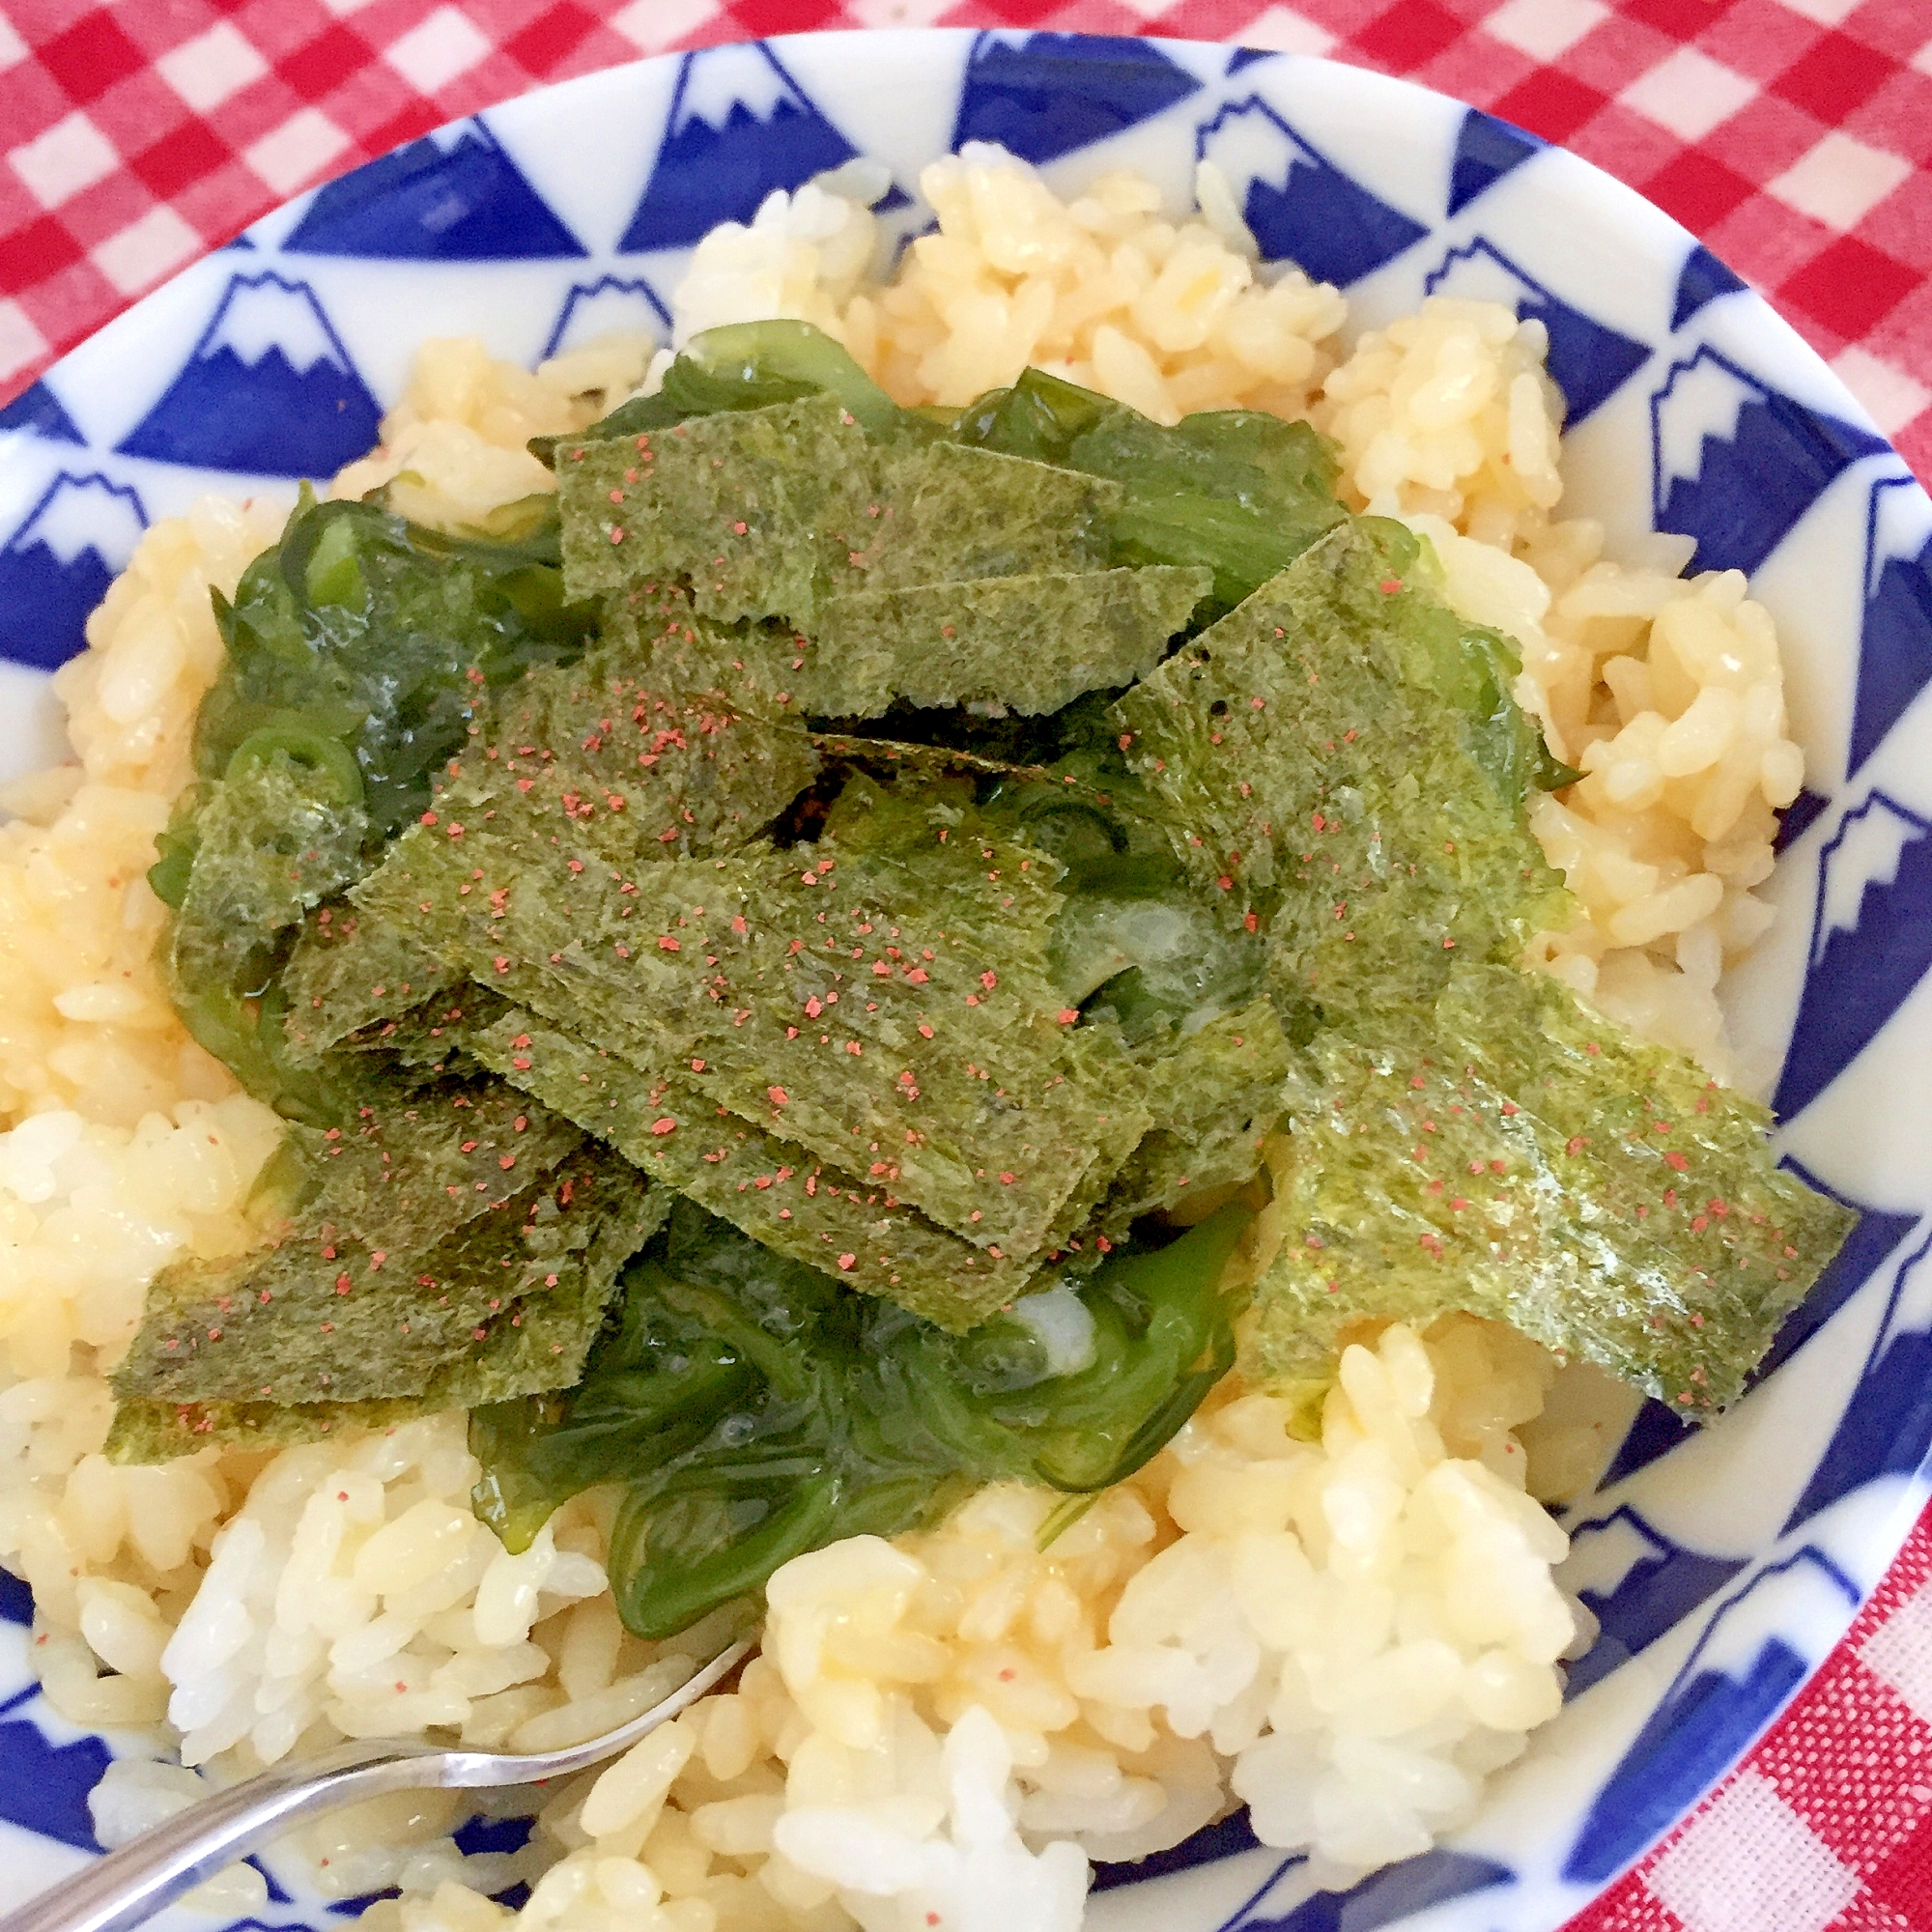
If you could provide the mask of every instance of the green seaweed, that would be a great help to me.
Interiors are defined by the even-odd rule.
[[[1321,1374],[1342,1326],[1364,1314],[1425,1323],[1452,1307],[1504,1320],[1562,1354],[1591,1360],[1694,1417],[1734,1402],[1776,1329],[1849,1233],[1853,1214],[1773,1165],[1766,1144],[1768,1111],[1667,1050],[1643,1043],[1588,1009],[1558,982],[1503,965],[1460,964],[1429,1009],[1386,1011],[1372,1042],[1323,1032],[1309,1051],[1319,1080],[1294,1105],[1286,1167],[1277,1174],[1284,1242],[1258,1290],[1257,1369],[1291,1378]]]
[[[178,1010],[199,1042],[230,1066],[249,1092],[292,1117],[319,1123],[339,1119],[352,1098],[288,1055],[281,1032],[280,970],[296,923],[371,865],[383,842],[427,803],[432,772],[466,744],[480,705],[533,666],[565,661],[582,651],[590,614],[565,606],[554,505],[529,505],[516,537],[453,536],[413,526],[373,502],[315,502],[305,496],[277,543],[244,570],[233,603],[213,593],[225,662],[196,714],[196,783],[185,793],[162,838],[150,881],[174,912],[161,961]]]
[[[1387,1011],[1429,1002],[1461,959],[1515,960],[1535,930],[1570,923],[1568,897],[1529,830],[1524,806],[1536,768],[1537,734],[1509,693],[1517,663],[1505,639],[1456,618],[1431,587],[1429,555],[1401,526],[1365,518],[1329,533],[1236,611],[1195,639],[1114,706],[1132,766],[1174,815],[1196,872],[1266,925],[1276,996],[1294,1034],[1316,1021],[1372,1031]]]
[[[1094,1361],[1058,1376],[1024,1320],[993,1321],[969,1337],[952,1338],[893,1306],[841,1293],[836,1285],[682,1203],[658,1241],[626,1271],[624,1300],[579,1386],[560,1397],[483,1408],[471,1415],[471,1443],[484,1466],[477,1506],[513,1548],[524,1547],[554,1506],[580,1491],[616,1478],[626,1484],[609,1553],[613,1592],[624,1623],[641,1636],[668,1635],[723,1603],[756,1590],[779,1564],[807,1548],[864,1531],[886,1535],[939,1513],[967,1481],[1021,1477],[1082,1492],[1122,1479],[1170,1439],[1233,1356],[1231,1315],[1219,1280],[1249,1212],[1232,1208],[1165,1249],[1113,1256],[1083,1291],[1094,1328]]]
[[[651,395],[629,398],[582,433],[582,439],[616,439],[665,429],[696,417],[728,412],[756,410],[822,395],[832,398],[874,436],[918,429],[919,418],[899,409],[862,370],[844,348],[810,324],[784,318],[721,327],[696,334],[666,369],[660,388]],[[530,449],[548,464],[558,445],[579,439],[545,437],[532,440]]]
[[[604,1203],[599,1224],[582,1228],[584,1237],[560,1269],[555,1285],[544,1283],[491,1315],[467,1348],[440,1357],[404,1396],[301,1402],[254,1400],[171,1401],[155,1395],[119,1396],[105,1452],[117,1463],[160,1463],[215,1441],[274,1447],[327,1438],[331,1434],[386,1429],[422,1415],[497,1404],[544,1394],[579,1381],[624,1261],[654,1233],[671,1205],[669,1194],[614,1178],[617,1198]]]
[[[896,700],[916,706],[991,705],[1033,716],[1056,712],[1087,691],[1123,687],[1152,668],[1208,587],[1206,571],[1148,568],[1052,574],[1037,572],[837,593],[826,601],[810,640],[799,645],[788,681],[797,704],[814,715],[857,718],[882,715]]]
[[[1059,903],[1045,856],[895,809],[881,808],[825,832],[811,857],[771,848],[639,867],[634,879],[556,846],[542,868],[491,828],[458,841],[412,833],[355,895],[365,913],[383,903],[486,985],[644,1067],[678,1076],[705,1098],[843,1167],[878,1161],[896,1194],[978,1245],[1020,1258],[1038,1249],[1107,1132],[1139,1113],[1134,1070],[1103,1030],[1080,1028],[1043,966],[1050,921]]]
[[[1031,368],[1009,389],[995,391],[962,411],[949,432],[971,444],[1059,465],[1109,481],[1122,493],[1108,521],[1116,563],[1208,567],[1213,574],[1213,597],[1222,608],[1232,608],[1283,569],[1347,514],[1334,496],[1338,468],[1334,447],[1309,425],[1252,411],[1200,412],[1165,428],[1126,407]]]
[[[653,432],[559,445],[555,452],[565,576],[573,596],[654,594],[665,582],[687,586],[696,612],[714,621],[780,619],[812,632],[838,592],[1025,574],[1075,572],[1102,567],[1107,554],[1106,518],[1121,498],[1117,486],[1052,467],[956,444],[900,439],[878,443],[830,396],[696,417]]]

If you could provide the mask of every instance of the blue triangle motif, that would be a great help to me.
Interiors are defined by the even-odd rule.
[[[1542,138],[1471,107],[1461,124],[1452,164],[1446,213],[1454,216],[1496,182],[1548,145]]]
[[[1773,1103],[1780,1119],[1794,1118],[1849,1066],[1909,997],[1932,962],[1932,824],[1878,790],[1847,815],[1820,856],[1818,892],[1808,967],[1792,1038]]]
[[[621,252],[635,253],[693,245],[721,221],[748,221],[772,190],[796,188],[813,177],[855,158],[858,151],[800,88],[768,45],[754,43],[709,47],[683,56],[665,132],[643,193],[618,245]],[[880,207],[903,206],[906,198],[896,187]]]
[[[1216,1861],[1257,1849],[1260,1844],[1253,1832],[1245,1806],[1215,1823],[1202,1829],[1178,1844],[1140,1860],[1115,1862],[1095,1861],[1090,1890],[1100,1892]]]
[[[1561,300],[1488,240],[1480,239],[1450,252],[1425,281],[1425,292],[1498,301],[1513,307],[1519,318],[1541,321],[1548,334],[1548,367],[1567,403],[1566,426],[1573,428],[1593,413],[1649,359],[1650,348]]]
[[[994,142],[1029,162],[1042,164],[1152,118],[1200,90],[1201,83],[1145,40],[1044,33],[1018,35],[985,32],[976,40],[966,63],[952,147],[971,141]]]
[[[114,575],[125,566],[148,521],[137,492],[96,472],[76,475],[64,472],[58,475],[0,549],[0,657],[52,670],[83,648],[86,618],[103,597]]]
[[[468,1856],[493,1852],[509,1853],[519,1850],[527,1842],[533,1830],[534,1820],[528,1817],[497,1818],[479,1816],[465,1821],[451,1834],[459,1850]]]
[[[35,383],[0,411],[0,433],[25,431],[50,440],[59,440],[84,446],[85,439],[58,398],[44,381]]]
[[[1604,1884],[1632,1861],[1723,1775],[1807,1674],[1805,1660],[1780,1639],[1772,1639],[1742,1679],[1716,1671],[1701,1672],[1652,1715],[1595,1801],[1564,1867],[1563,1877],[1579,1883]]]
[[[1747,284],[1699,242],[1693,245],[1685,259],[1675,293],[1671,325],[1672,331],[1682,327],[1690,317],[1710,302],[1723,296],[1743,290]]]
[[[1774,839],[1774,851],[1779,854],[1795,843],[1813,823],[1828,810],[1831,803],[1829,797],[1803,787],[1790,806],[1781,813]]]
[[[1241,1912],[1222,1927],[1220,1932],[1374,1932],[1439,1905],[1517,1881],[1515,1872],[1494,1861],[1441,1848],[1381,1869],[1346,1892],[1318,1892],[1281,1918]]]
[[[297,226],[280,245],[288,252],[369,259],[469,261],[560,259],[585,256],[586,249],[545,203],[479,118],[427,135],[320,188]]]
[[[1657,1529],[1630,1505],[1621,1505],[1607,1517],[1571,1528],[1572,1548],[1587,1566],[1592,1539],[1619,1533],[1643,1550],[1613,1585],[1604,1590],[1585,1586],[1577,1593],[1599,1620],[1600,1634],[1591,1650],[1570,1669],[1564,1696],[1574,1697],[1645,1649],[1689,1613],[1718,1592],[1746,1567],[1746,1559],[1716,1557],[1679,1544]]]
[[[1236,46],[1231,53],[1226,70],[1228,78],[1258,62],[1280,57],[1276,51],[1267,49]]]
[[[605,275],[590,283],[573,283],[540,354],[543,360],[600,335],[622,329],[646,329],[655,336],[670,327],[670,313],[646,280]]]
[[[99,1851],[85,1800],[111,1761],[111,1753],[97,1738],[85,1737],[64,1747],[50,1744],[32,1720],[25,1718],[0,1722],[0,1820],[34,1833],[94,1854]]]
[[[31,1626],[34,1613],[31,1592],[27,1584],[10,1572],[0,1571],[0,1619],[23,1627]]]
[[[1598,1489],[1606,1489],[1671,1452],[1697,1431],[1697,1425],[1690,1423],[1668,1406],[1654,1399],[1646,1399],[1599,1482]]]
[[[1265,259],[1293,261],[1313,277],[1345,287],[1393,259],[1429,232],[1336,167],[1258,98],[1254,96],[1227,104],[1196,133],[1196,157],[1215,162],[1227,178]]]
[[[1932,1241],[1928,1238],[1900,1265],[1891,1289],[1886,1320],[1829,1444],[1784,1527],[1787,1532],[1873,1479],[1887,1475],[1911,1475],[1918,1469],[1932,1442],[1932,1334],[1922,1329],[1895,1330],[1891,1321],[1910,1277],[1926,1264]]]
[[[1601,1886],[1630,1863],[1726,1772],[1809,1672],[1807,1661],[1774,1632],[1798,1609],[1838,1616],[1861,1600],[1856,1586],[1821,1553],[1808,1548],[1762,1571],[1719,1609],[1678,1676],[1599,1792],[1562,1868],[1565,1880]]]
[[[268,272],[232,277],[204,333],[169,387],[119,447],[125,453],[181,465],[266,475],[324,477],[369,449],[379,438],[380,412],[308,284]]]
[[[1665,385],[1651,398],[1655,528],[1691,536],[1698,545],[1689,570],[1756,569],[1793,528],[1830,483],[1858,460],[1888,448],[1871,431],[1799,405],[1706,344],[1671,367]]]
[[[1873,484],[1867,513],[1863,608],[1855,710],[1849,752],[1848,776],[1859,769],[1932,677],[1932,504],[1910,475],[1882,476]]]

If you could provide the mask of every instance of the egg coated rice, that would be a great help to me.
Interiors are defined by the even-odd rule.
[[[309,1828],[302,1847],[329,1896],[403,1891],[370,1910],[379,1932],[490,1932],[512,1921],[486,1894],[529,1882],[518,1932],[1072,1931],[1093,1861],[1145,1857],[1243,1804],[1265,1843],[1309,1850],[1317,1877],[1339,1885],[1453,1831],[1561,1697],[1560,1661],[1588,1647],[1588,1615],[1552,1580],[1566,1539],[1535,1498],[1569,1494],[1595,1474],[1615,1403],[1507,1328],[1452,1316],[1422,1335],[1393,1325],[1347,1349],[1313,1441],[1277,1398],[1229,1379],[1164,1453],[1039,1550],[1044,1493],[995,1486],[923,1534],[850,1540],[790,1562],[772,1578],[764,1646],[739,1678],[610,1765],[554,1789],[523,1851],[465,1854],[448,1833],[471,1806],[436,1794],[377,1802]],[[605,1499],[578,1498],[513,1558],[468,1508],[475,1469],[460,1414],[281,1453],[213,1447],[156,1468],[108,1464],[106,1379],[163,1262],[249,1244],[248,1191],[278,1128],[184,1032],[151,964],[163,914],[143,874],[188,766],[193,713],[221,658],[208,599],[276,535],[286,505],[209,501],[151,530],[57,679],[75,760],[0,794],[0,1560],[34,1588],[36,1661],[50,1703],[87,1727],[159,1726],[179,1763],[128,1751],[94,1796],[98,1835],[119,1843],[222,1780],[343,1737],[422,1732],[531,1750],[591,1735],[663,1696],[718,1639],[706,1627],[653,1646],[623,1633],[604,1578]],[[900,403],[961,403],[1035,362],[1169,422],[1193,410],[1245,406],[1311,419],[1338,441],[1349,500],[1430,535],[1457,609],[1521,640],[1520,699],[1579,781],[1534,805],[1534,831],[1577,895],[1577,923],[1535,941],[1533,957],[1613,1015],[1737,1080],[1715,992],[1720,971],[1764,930],[1774,815],[1800,787],[1773,624],[1736,572],[1684,580],[1690,546],[1668,537],[1611,561],[1597,524],[1559,518],[1558,416],[1542,327],[1494,305],[1440,298],[1347,347],[1341,295],[1258,259],[1224,181],[1204,166],[1195,216],[1169,220],[1151,183],[1115,172],[1065,201],[1009,156],[976,148],[921,177],[939,222],[881,283],[877,171],[859,164],[706,237],[673,303],[677,341],[722,322],[798,315],[834,333]],[[336,480],[344,496],[388,481],[407,515],[452,526],[551,483],[526,440],[581,427],[662,372],[666,352],[614,338],[526,373],[467,341],[428,343],[378,450]],[[260,1874],[238,1866],[201,1900],[230,1914],[262,1902]]]

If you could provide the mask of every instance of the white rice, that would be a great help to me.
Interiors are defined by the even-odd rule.
[[[398,1885],[377,1932],[488,1932],[512,1922],[484,1893],[534,1880],[518,1932],[1072,1931],[1092,1860],[1145,1856],[1245,1802],[1264,1841],[1303,1849],[1334,1884],[1423,1848],[1479,1805],[1483,1781],[1552,1710],[1586,1619],[1550,1580],[1565,1541],[1536,1502],[1590,1481],[1628,1397],[1495,1325],[1452,1317],[1420,1337],[1393,1326],[1347,1350],[1314,1441],[1297,1439],[1286,1403],[1230,1380],[1164,1454],[1039,1551],[1046,1495],[995,1487],[924,1534],[834,1545],[778,1573],[763,1651],[741,1677],[612,1765],[554,1791],[524,1852],[468,1858],[449,1839],[457,1800],[388,1800],[310,1829],[317,1882],[337,1897]],[[59,673],[76,762],[12,787],[0,847],[0,1560],[33,1585],[43,1683],[56,1708],[86,1725],[157,1723],[182,1763],[117,1765],[94,1800],[103,1841],[129,1835],[216,1781],[348,1735],[422,1732],[531,1748],[593,1733],[668,1690],[712,1634],[649,1647],[623,1634],[602,1575],[608,1497],[580,1498],[514,1558],[467,1511],[474,1471],[459,1415],[280,1454],[213,1448],[156,1469],[106,1463],[107,1382],[159,1264],[248,1244],[247,1190],[278,1128],[180,1028],[150,963],[163,913],[142,876],[188,763],[192,712],[220,660],[208,602],[277,530],[283,506],[208,503],[151,531],[89,627],[89,651]],[[882,286],[867,169],[802,189],[706,238],[673,303],[678,339],[724,322],[796,314],[826,327],[901,402],[961,403],[1035,361],[1169,421],[1199,408],[1254,407],[1311,418],[1338,440],[1350,500],[1430,535],[1457,608],[1521,639],[1521,699],[1584,781],[1536,806],[1535,830],[1577,895],[1577,923],[1538,941],[1535,956],[1614,1014],[1734,1078],[1712,988],[1763,925],[1773,812],[1799,785],[1772,625],[1734,574],[1684,582],[1675,539],[1613,563],[1594,524],[1557,521],[1556,423],[1541,328],[1492,305],[1439,301],[1342,352],[1343,299],[1293,270],[1264,270],[1220,179],[1202,170],[1198,217],[1168,219],[1149,183],[1114,173],[1065,203],[1009,156],[980,149],[927,169],[922,185],[941,218]],[[663,366],[640,337],[599,345],[526,374],[468,342],[428,343],[378,450],[336,479],[337,495],[390,481],[409,515],[453,526],[551,484],[526,439],[580,427]],[[210,1909],[250,1909],[260,1881],[244,1870],[220,1880]]]

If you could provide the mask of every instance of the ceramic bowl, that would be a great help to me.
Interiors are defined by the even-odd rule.
[[[1495,1784],[1480,1819],[1436,1851],[1371,1878],[1348,1902],[1310,1897],[1298,1861],[1255,1847],[1239,1815],[1144,1867],[1103,1871],[1090,1923],[1155,1932],[1387,1926],[1425,1913],[1433,1932],[1548,1932],[1584,1904],[1698,1801],[1835,1644],[1921,1506],[1932,1424],[1932,504],[1841,384],[1764,303],[1671,220],[1586,163],[1432,92],[1316,59],[1177,43],[946,31],[815,36],[650,60],[547,89],[441,130],[292,202],[139,302],[0,413],[0,771],[27,770],[59,751],[46,673],[81,644],[83,619],[146,526],[208,491],[286,495],[366,449],[423,336],[469,332],[526,363],[615,327],[658,328],[691,245],[719,220],[749,217],[765,194],[863,154],[892,167],[891,220],[917,233],[921,166],[967,140],[1001,142],[1069,190],[1113,165],[1143,169],[1182,206],[1200,156],[1227,172],[1263,248],[1346,289],[1355,329],[1406,313],[1432,291],[1504,300],[1548,327],[1551,369],[1569,400],[1566,509],[1601,518],[1616,542],[1655,527],[1696,539],[1695,569],[1744,568],[1778,622],[1809,784],[1785,820],[1775,929],[1727,982],[1734,1036],[1775,1066],[1782,1156],[1864,1215],[1844,1253],[1787,1325],[1754,1392],[1720,1424],[1691,1433],[1656,1404],[1639,1415],[1596,1495],[1573,1511],[1567,1579],[1603,1621],[1598,1646],[1572,1671],[1567,1707]],[[0,1613],[0,1870],[31,1891],[93,1849],[84,1798],[107,1758],[139,1743],[76,1734],[39,1698],[27,1663],[28,1600],[14,1584]],[[342,1923],[270,1860],[272,1924]]]

